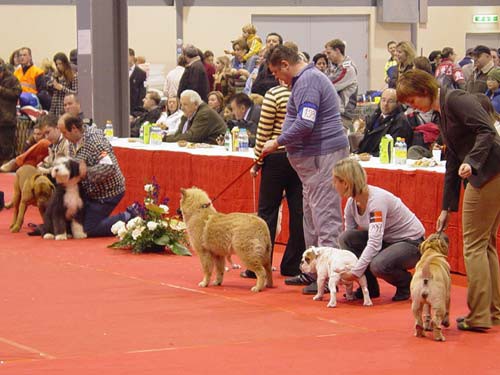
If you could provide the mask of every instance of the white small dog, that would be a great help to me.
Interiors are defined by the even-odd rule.
[[[336,307],[336,288],[339,283],[346,285],[346,299],[350,301],[355,299],[353,292],[353,282],[342,280],[340,273],[349,270],[355,265],[358,259],[352,252],[331,247],[311,247],[304,252],[302,257],[301,268],[302,272],[309,273],[317,273],[317,285],[318,289],[317,293],[312,300],[322,300],[324,294],[326,279],[329,278],[330,300],[327,307]],[[358,282],[362,290],[364,299],[363,306],[372,306],[373,304],[370,298],[366,278],[364,275],[359,278]]]

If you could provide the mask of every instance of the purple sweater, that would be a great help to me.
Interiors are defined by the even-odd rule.
[[[299,157],[324,155],[332,153],[348,146],[348,139],[344,132],[340,116],[339,98],[331,81],[311,63],[304,68],[298,75],[293,78],[291,95],[287,107],[287,112],[283,127],[283,133],[276,139],[280,145],[285,145],[289,155]]]

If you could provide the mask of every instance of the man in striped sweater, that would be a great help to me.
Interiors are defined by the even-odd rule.
[[[285,191],[289,213],[289,236],[280,267],[281,274],[285,276],[294,276],[300,273],[300,261],[305,248],[303,227],[302,184],[296,172],[292,167],[286,155],[285,147],[281,146],[275,151],[268,155],[265,159],[261,159],[263,146],[268,140],[275,139],[282,133],[282,125],[285,119],[287,103],[291,93],[289,88],[285,85],[278,85],[268,90],[265,95],[260,114],[260,118],[257,129],[256,142],[254,150],[257,163],[251,170],[251,174],[255,177],[262,168],[262,172],[259,194],[258,216],[265,220],[269,228],[273,247],[275,242],[277,224],[281,202]],[[241,277],[253,277],[253,271],[246,270],[241,273]]]

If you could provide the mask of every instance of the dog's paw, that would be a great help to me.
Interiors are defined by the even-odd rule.
[[[18,233],[20,230],[20,226],[16,225],[14,225],[10,227],[10,232],[13,233]]]
[[[47,233],[43,235],[43,239],[49,240],[53,240],[55,238],[53,234],[51,233]]]
[[[256,293],[259,292],[260,292],[260,290],[257,286],[253,286],[251,289],[251,291]]]
[[[214,281],[213,281],[212,285],[217,286],[218,286],[222,285],[222,280],[216,280]]]
[[[313,300],[317,301],[321,301],[323,299],[323,295],[317,294],[313,297]]]
[[[435,332],[434,336],[434,340],[436,341],[440,341],[442,342],[446,341],[444,336],[441,333],[437,334]]]
[[[373,303],[370,299],[369,301],[365,301],[363,304],[363,306],[373,306]]]
[[[332,302],[330,301],[327,305],[328,308],[335,308],[337,304],[336,302]]]
[[[417,324],[415,327],[415,336],[418,337],[426,337],[424,329],[421,325]]]
[[[55,240],[57,241],[62,240],[67,240],[68,238],[66,233],[62,234],[60,234],[55,236]]]
[[[208,282],[204,281],[202,281],[197,285],[201,287],[206,287],[208,286]]]
[[[241,265],[237,264],[232,264],[231,267],[233,269],[241,269]]]
[[[83,232],[81,233],[74,233],[73,236],[74,239],[85,239],[87,238],[87,234]]]

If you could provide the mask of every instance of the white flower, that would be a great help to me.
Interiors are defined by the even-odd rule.
[[[125,223],[122,221],[117,221],[111,228],[111,232],[115,235],[122,230],[125,229]]]
[[[164,214],[168,214],[169,210],[169,207],[166,205],[161,204],[160,203],[159,208],[162,209]]]
[[[139,226],[134,229],[132,233],[132,237],[135,241],[141,235],[145,228],[144,226]]]
[[[153,231],[158,227],[158,223],[151,221],[150,220],[147,224],[147,228],[151,231]]]
[[[173,219],[170,222],[170,227],[175,230],[185,230],[186,228],[186,226],[184,222],[182,221],[180,221]]]
[[[117,234],[121,241],[125,236],[126,236],[128,232],[124,226],[122,229],[118,230]]]
[[[147,184],[144,186],[144,190],[149,193],[149,192],[153,192],[154,190],[154,186],[151,184]]]
[[[135,217],[127,222],[126,227],[128,230],[132,230],[138,226],[142,225],[143,221],[141,217]]]

